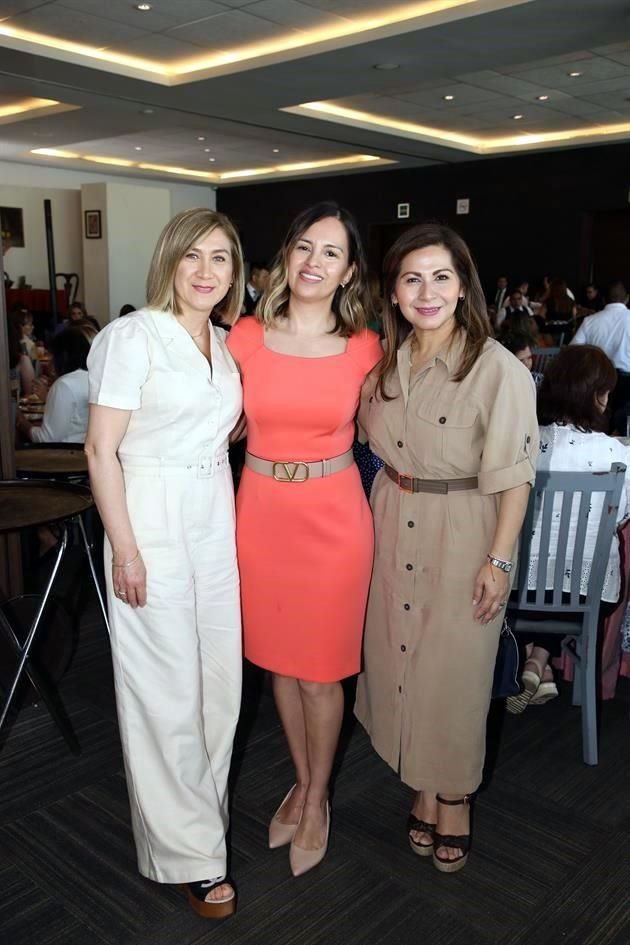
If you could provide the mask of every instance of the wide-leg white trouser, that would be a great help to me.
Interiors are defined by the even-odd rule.
[[[169,468],[156,461],[123,461],[127,502],[134,533],[147,570],[147,605],[134,610],[113,595],[110,546],[106,539],[105,556],[116,696],[139,871],[157,882],[178,883],[224,876],[226,868],[227,782],[241,693],[241,635],[239,585],[234,532],[234,507],[231,475],[226,457],[218,462]]]

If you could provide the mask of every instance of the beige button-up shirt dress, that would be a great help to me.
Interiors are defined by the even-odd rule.
[[[375,565],[368,606],[364,648],[364,671],[359,678],[355,711],[378,753],[413,789],[454,794],[470,793],[479,787],[485,752],[485,729],[502,614],[487,626],[474,621],[472,600],[475,577],[492,549],[501,492],[534,481],[538,441],[534,384],[528,370],[494,340],[487,341],[476,363],[463,382],[454,381],[463,348],[463,335],[458,337],[412,377],[410,367],[410,336],[398,351],[398,368],[386,389],[395,399],[386,402],[375,391],[375,376],[369,377],[363,391],[359,419],[373,451],[398,472],[418,478],[440,480],[478,476],[478,489],[440,494],[403,492],[381,469],[371,491],[376,535]]]

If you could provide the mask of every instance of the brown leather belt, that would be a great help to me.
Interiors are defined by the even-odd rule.
[[[450,492],[478,489],[478,480],[476,476],[467,478],[438,480],[420,479],[401,474],[386,464],[384,468],[388,477],[397,484],[401,491],[412,493],[425,492],[423,493],[446,494]]]
[[[263,459],[247,452],[245,456],[245,465],[257,473],[273,477],[276,481],[293,483],[303,482],[309,479],[322,478],[344,470],[353,464],[354,458],[352,448],[345,453],[332,458],[309,462],[301,461],[274,461]]]

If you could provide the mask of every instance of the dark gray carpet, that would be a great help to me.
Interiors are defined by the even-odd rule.
[[[290,877],[287,850],[267,850],[266,823],[291,783],[291,771],[267,684],[257,671],[247,667],[243,713],[235,754],[231,844],[232,871],[239,888],[239,913],[222,924],[197,919],[177,889],[150,883],[137,875],[113,700],[107,640],[92,600],[81,622],[77,653],[60,689],[83,750],[80,757],[72,756],[42,706],[24,706],[0,749],[0,942],[9,945],[295,945],[629,945],[630,913],[627,904],[630,887],[630,687],[625,680],[615,701],[602,706],[601,765],[589,769],[581,763],[579,710],[571,708],[569,687],[563,686],[560,699],[515,718],[493,708],[487,782],[475,805],[473,851],[463,872],[445,877],[409,851],[404,826],[412,794],[373,752],[365,735],[348,714],[334,787],[331,844],[325,863],[299,880]]]

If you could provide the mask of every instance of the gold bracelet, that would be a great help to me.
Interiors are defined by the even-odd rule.
[[[112,568],[124,569],[128,568],[135,563],[138,559],[140,555],[140,551],[138,550],[135,556],[129,561],[123,564],[112,564]]]

